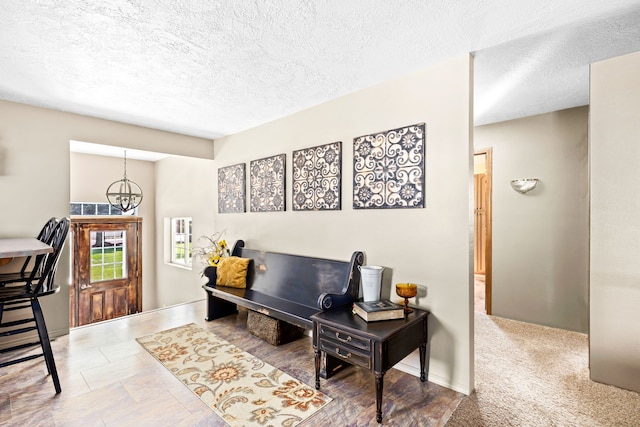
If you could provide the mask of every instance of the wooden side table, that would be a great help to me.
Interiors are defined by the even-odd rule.
[[[420,379],[423,383],[426,379],[425,366],[427,335],[427,319],[430,312],[417,309],[406,315],[404,319],[367,322],[351,312],[351,307],[347,306],[311,315],[313,326],[313,344],[315,352],[316,389],[320,389],[320,371],[322,355],[335,357],[354,365],[361,366],[374,372],[376,387],[376,419],[379,424],[382,420],[382,404],[383,378],[386,371],[416,349],[419,348],[420,360]]]

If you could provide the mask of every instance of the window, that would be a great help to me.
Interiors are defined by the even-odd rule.
[[[106,203],[86,202],[72,202],[70,205],[70,214],[73,215],[129,215],[138,216],[138,209],[137,207],[133,210],[124,213],[120,210]]]
[[[191,267],[192,263],[192,219],[186,217],[182,218],[171,218],[171,263]]]
[[[126,230],[119,230],[117,231],[90,231],[91,245],[91,258],[90,262],[91,274],[91,283],[106,280],[113,280],[127,278],[126,251]]]

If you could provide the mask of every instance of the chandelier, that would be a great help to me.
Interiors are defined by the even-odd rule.
[[[126,149],[124,152],[124,174],[122,179],[114,182],[109,186],[106,192],[106,196],[110,205],[124,212],[132,210],[139,206],[143,197],[142,189],[134,182],[128,179],[126,173]]]

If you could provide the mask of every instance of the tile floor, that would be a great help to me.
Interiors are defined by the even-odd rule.
[[[308,384],[314,384],[313,350],[310,336],[276,348],[246,332],[246,312],[209,322],[204,321],[205,301],[198,301],[74,329],[69,334],[55,340],[53,345],[63,393],[56,395],[42,358],[0,369],[0,426],[222,426],[227,425],[171,374],[137,344],[135,338],[187,323],[194,322]],[[383,403],[383,426],[443,426],[461,399],[461,394],[429,382],[421,383],[418,378],[392,368],[385,376]],[[334,399],[329,405],[300,425],[307,426],[375,426],[375,387],[372,373],[357,367],[349,367],[328,380],[322,380],[322,391]]]

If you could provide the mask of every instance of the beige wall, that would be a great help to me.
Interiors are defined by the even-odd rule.
[[[155,231],[160,243],[162,236],[169,236],[169,217],[191,217],[193,221],[193,230],[194,246],[204,242],[198,240],[199,236],[212,234],[216,228],[213,220],[214,202],[216,194],[214,177],[216,173],[215,164],[212,160],[194,159],[183,157],[172,157],[156,162],[156,175],[157,195]],[[201,286],[205,281],[200,274],[203,268],[196,259],[192,268],[188,269],[169,264],[170,255],[167,249],[170,243],[165,242],[156,246],[158,297],[158,306],[165,306],[203,299],[205,295]]]
[[[211,141],[109,121],[3,101],[0,102],[0,192],[3,198],[0,226],[0,237],[35,235],[50,215],[59,217],[69,215],[70,189],[70,166],[69,143],[72,139],[96,143],[114,145],[211,159],[213,155]],[[68,286],[70,282],[70,255],[68,249],[61,256],[56,282],[61,285],[61,292],[43,299],[43,307],[49,331],[53,337],[68,333]]]
[[[588,167],[587,163],[588,143],[588,107],[579,107],[475,128],[474,143],[476,148],[493,148],[493,233],[492,238],[493,252],[492,314],[522,321],[583,332],[588,330]],[[516,192],[510,186],[510,180],[518,178],[536,178],[540,180],[536,189],[524,195]]]
[[[432,312],[429,323],[431,339],[429,367],[429,380],[466,393],[473,389],[473,377],[471,263],[472,224],[471,217],[472,175],[471,113],[472,89],[471,85],[472,67],[471,58],[466,55],[429,69],[355,93],[247,131],[215,141],[215,168],[246,162],[264,157],[287,153],[287,212],[272,213],[217,214],[216,181],[200,189],[199,194],[206,194],[207,187],[215,201],[213,221],[217,229],[227,229],[230,240],[245,239],[248,247],[345,260],[349,259],[353,251],[362,250],[366,255],[366,263],[387,266],[387,285],[405,281],[419,283],[427,291],[416,302]],[[426,122],[426,209],[408,209],[354,210],[352,206],[353,171],[353,137],[420,122]],[[295,212],[291,210],[291,151],[335,141],[343,141],[342,210],[328,212]],[[418,356],[413,354],[401,364],[400,368],[414,374],[418,372]],[[383,289],[383,297],[390,297],[388,286]]]
[[[596,63],[591,66],[590,164],[591,184],[591,220],[590,323],[590,357],[591,377],[595,380],[640,392],[640,198],[637,190],[640,185],[640,176],[638,172],[640,161],[640,52]]]
[[[153,225],[159,240],[164,236],[164,218],[186,215],[194,216],[194,237],[226,228],[228,240],[245,239],[250,247],[345,259],[355,250],[365,250],[368,263],[388,266],[388,283],[411,281],[425,286],[427,291],[416,303],[431,310],[430,380],[467,393],[473,388],[471,258],[471,61],[465,56],[400,79],[391,81],[216,142],[216,161],[175,157],[157,162],[154,168],[157,193]],[[475,129],[476,148],[494,146],[494,307],[503,315],[578,330],[584,330],[585,289],[583,284],[584,218],[582,214],[588,194],[583,182],[585,109],[574,109]],[[640,391],[640,325],[640,268],[637,259],[640,226],[635,188],[639,161],[640,107],[637,95],[640,91],[640,53],[597,63],[592,66],[590,129],[591,240],[589,311],[591,378]],[[210,159],[214,158],[211,141],[24,105],[0,100],[0,189],[4,202],[0,224],[0,236],[34,235],[48,217],[68,215],[71,195],[71,173],[83,174],[81,157],[69,156],[69,139]],[[343,210],[336,212],[304,212],[217,214],[216,168],[281,153],[287,153],[287,207],[291,207],[291,150],[343,140]],[[355,136],[424,121],[426,125],[426,208],[414,210],[355,210],[351,209],[352,168],[352,141]],[[189,270],[164,265],[164,245],[156,241],[156,294],[152,303],[153,290],[145,290],[151,307],[203,298],[198,265]],[[68,331],[68,294],[70,253],[65,251],[56,279],[63,291],[42,301],[52,336]],[[523,255],[521,242],[531,237],[506,238],[523,219],[542,230]],[[508,188],[508,180],[518,177],[540,177],[540,188],[524,197]],[[527,256],[537,260],[536,282],[522,283],[522,271],[532,271]],[[417,358],[414,354],[402,364],[401,369],[417,373]],[[525,308],[513,313],[514,301]],[[551,321],[539,320],[550,312]]]
[[[143,192],[143,200],[138,209],[138,214],[142,219],[142,311],[158,308],[158,292],[156,278],[156,259],[155,208],[156,204],[155,195],[155,168],[152,162],[127,159],[127,177],[140,186]],[[78,153],[70,153],[70,198],[72,202],[93,202],[106,203],[105,191],[111,183],[122,178],[123,170],[123,158],[100,156]]]
[[[164,237],[164,219],[176,215],[194,216],[194,236],[226,228],[229,241],[243,237],[251,247],[347,260],[355,249],[365,251],[368,263],[388,266],[387,284],[408,281],[420,283],[427,291],[416,302],[433,312],[429,322],[431,343],[429,365],[429,380],[468,393],[473,389],[472,302],[471,211],[472,155],[471,132],[472,59],[466,55],[407,77],[391,81],[216,142],[216,161],[197,161],[176,157],[157,162],[154,168],[156,184],[156,233],[159,239]],[[97,143],[181,154],[194,157],[212,158],[210,141],[7,102],[0,102],[0,191],[22,209],[3,210],[0,235],[32,235],[50,215],[67,216],[70,202],[70,172],[69,139]],[[343,210],[336,212],[304,212],[217,214],[217,168],[281,153],[287,153],[287,180],[291,179],[291,151],[337,140],[343,141]],[[355,136],[426,121],[426,209],[356,210],[351,209],[352,187],[352,141]],[[164,245],[156,240],[157,302],[159,306],[203,298],[198,265],[192,271],[164,265]],[[63,286],[63,291],[45,302],[45,312],[52,335],[60,335],[68,330],[68,289]],[[418,357],[414,353],[399,368],[418,374]],[[56,281],[63,285],[69,285],[68,253]],[[287,205],[291,207],[291,184],[287,188]],[[388,285],[382,295],[391,296]]]

